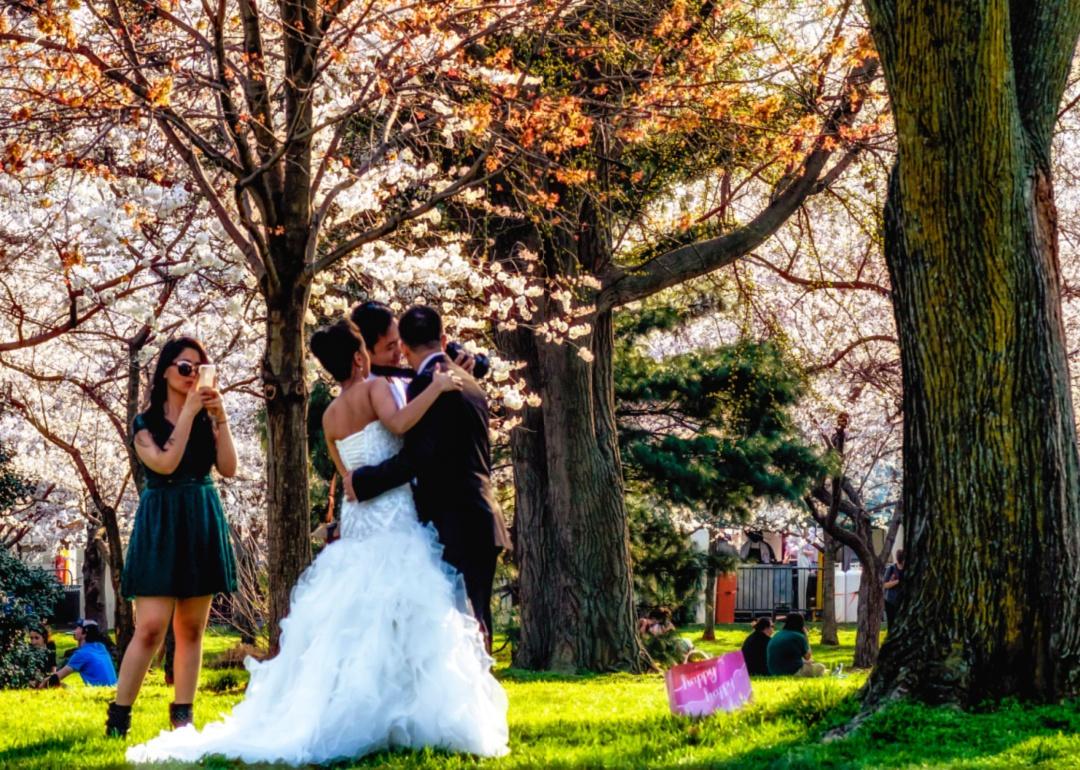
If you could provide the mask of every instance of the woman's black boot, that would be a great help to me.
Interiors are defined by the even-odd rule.
[[[193,719],[193,704],[184,704],[170,703],[169,708],[170,721],[174,730],[192,723]]]
[[[105,732],[107,737],[115,737],[122,738],[126,737],[130,727],[132,706],[121,706],[112,701],[108,706],[106,726]]]

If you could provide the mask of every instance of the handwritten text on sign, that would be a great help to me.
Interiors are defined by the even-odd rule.
[[[704,716],[720,709],[728,711],[736,710],[752,698],[751,684],[741,651],[735,651],[715,658],[675,666],[667,671],[665,677],[670,706],[673,713],[689,716]]]

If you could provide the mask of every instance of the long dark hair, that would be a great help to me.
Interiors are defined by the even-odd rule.
[[[209,363],[209,358],[201,342],[192,336],[181,336],[172,339],[165,343],[158,356],[151,381],[148,404],[144,412],[147,417],[155,421],[162,422],[165,418],[164,407],[167,400],[168,387],[165,377],[166,371],[183,350],[191,349],[197,352],[201,364]]]

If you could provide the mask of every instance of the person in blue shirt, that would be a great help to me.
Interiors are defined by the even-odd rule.
[[[106,646],[107,639],[96,622],[80,620],[73,634],[79,646],[59,670],[49,676],[42,684],[51,687],[59,686],[61,681],[72,673],[78,672],[86,686],[112,686],[116,684],[117,678],[114,662]]]

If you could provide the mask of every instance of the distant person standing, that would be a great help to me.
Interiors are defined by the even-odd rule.
[[[883,586],[884,590],[885,610],[888,630],[891,634],[896,613],[902,594],[902,585],[904,566],[904,551],[900,549],[896,552],[894,564],[888,566],[885,573]]]

